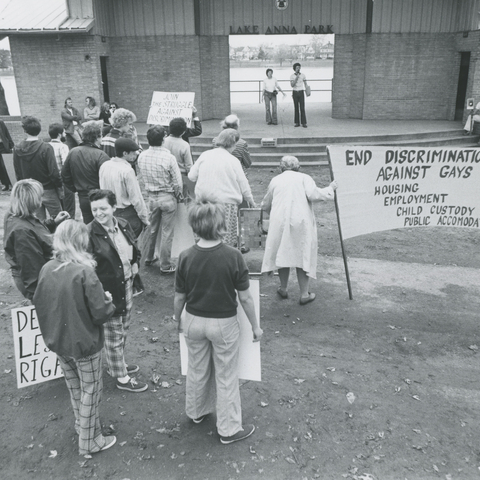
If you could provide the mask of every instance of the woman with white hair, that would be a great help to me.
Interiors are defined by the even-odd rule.
[[[247,169],[251,166],[252,162],[251,160],[247,142],[243,139],[239,137],[234,150],[230,153],[239,160],[243,170],[248,179]],[[233,129],[238,131],[240,123],[238,116],[234,114],[231,114],[224,119],[220,124],[223,129]],[[215,138],[214,140],[214,147],[215,145]]]
[[[327,187],[322,189],[317,187],[313,179],[308,175],[299,172],[300,166],[298,159],[293,156],[284,156],[280,163],[282,173],[271,180],[267,193],[262,201],[261,208],[270,214],[269,228],[262,267],[262,272],[271,272],[277,268],[280,279],[280,286],[277,291],[278,295],[283,299],[288,298],[288,280],[291,266],[295,268],[300,289],[300,304],[304,305],[315,300],[315,294],[309,292],[309,278],[316,278],[317,254],[317,232],[313,206],[313,202],[334,198],[334,192],[337,188],[337,182],[333,182]]]
[[[196,182],[195,195],[197,200],[206,200],[225,204],[225,209],[227,232],[224,242],[232,246],[237,246],[238,236],[238,228],[237,215],[238,207],[244,199],[248,206],[255,207],[254,201],[248,181],[238,161],[232,154],[239,139],[239,133],[234,129],[227,128],[218,135],[215,142],[216,148],[203,152],[188,173],[188,177],[191,181]]]

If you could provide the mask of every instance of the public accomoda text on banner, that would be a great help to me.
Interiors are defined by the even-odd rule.
[[[190,127],[192,123],[192,109],[194,105],[195,92],[160,92],[154,90],[147,120],[147,124],[168,126],[172,119],[180,117],[186,121],[188,127]]]
[[[378,146],[327,146],[335,179],[339,184],[337,195],[343,239],[378,231],[401,228],[420,227],[455,227],[480,228],[480,196],[477,189],[480,184],[480,148],[409,148]]]
[[[17,376],[17,387],[21,388],[62,377],[63,375],[56,354],[48,349],[45,345],[39,326],[34,305],[11,310],[16,368]]]

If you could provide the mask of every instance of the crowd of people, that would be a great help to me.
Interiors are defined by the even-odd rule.
[[[241,245],[238,232],[238,211],[241,206],[256,207],[246,173],[251,164],[247,143],[239,137],[239,118],[232,114],[225,118],[210,150],[204,151],[194,163],[188,138],[201,134],[202,128],[195,108],[191,129],[182,118],[173,119],[168,128],[155,124],[146,131],[149,148],[143,150],[138,141],[133,112],[123,108],[98,108],[93,97],[87,97],[83,119],[69,98],[61,115],[63,123],[49,125],[50,143],[40,140],[41,124],[35,117],[24,117],[22,123],[27,138],[16,146],[0,133],[0,139],[13,149],[14,167],[17,181],[13,186],[9,211],[5,217],[4,250],[15,284],[28,303],[35,305],[40,328],[46,344],[58,357],[71,398],[80,454],[96,453],[115,445],[116,437],[102,435],[98,408],[102,387],[102,361],[105,356],[107,370],[119,390],[137,393],[147,391],[148,385],[135,377],[141,367],[126,361],[125,348],[134,296],[142,293],[144,287],[140,275],[142,255],[145,268],[158,262],[161,275],[175,274],[173,308],[179,331],[184,333],[189,355],[186,389],[186,415],[198,424],[209,414],[216,412],[218,434],[223,445],[245,439],[255,431],[254,425],[243,424],[238,378],[239,327],[237,317],[237,296],[251,325],[253,342],[261,341],[263,332],[259,325],[249,287],[248,269],[243,256],[248,250]],[[300,291],[299,304],[304,305],[315,300],[315,294],[309,291],[309,279],[316,277],[317,237],[313,202],[332,198],[337,185],[334,181],[325,189],[318,188],[311,177],[299,172],[300,164],[294,156],[285,156],[280,163],[282,174],[273,178],[260,207],[271,214],[262,272],[278,270],[280,278],[279,298],[288,298],[289,268],[296,268]],[[188,223],[196,237],[196,243],[181,252],[176,263],[172,257],[172,246],[177,208],[183,203],[188,205]],[[75,192],[78,196],[82,220],[75,220]],[[142,231],[148,240],[142,252],[138,241]]]

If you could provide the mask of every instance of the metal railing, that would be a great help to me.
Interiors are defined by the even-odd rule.
[[[262,86],[263,80],[230,80],[230,93],[258,93],[258,103],[263,103],[261,98],[263,89],[262,90]],[[311,86],[311,92],[332,92],[332,83],[333,79],[307,79],[307,83]],[[233,84],[239,84],[237,83],[250,84],[256,84],[258,88],[246,90],[232,90]],[[291,92],[290,81],[288,80],[277,80],[280,86],[284,92]],[[316,82],[330,83],[329,88],[312,88],[312,84]],[[290,88],[282,88],[285,83]]]

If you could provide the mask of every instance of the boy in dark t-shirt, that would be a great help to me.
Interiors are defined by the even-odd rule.
[[[224,206],[220,204],[204,201],[194,203],[189,212],[189,222],[193,230],[200,238],[197,244],[180,254],[176,273],[174,311],[179,323],[179,330],[184,332],[189,355],[186,391],[186,414],[196,423],[200,423],[207,415],[215,410],[215,381],[217,397],[216,403],[217,427],[221,443],[228,444],[247,438],[255,431],[254,425],[242,425],[242,417],[238,378],[239,327],[237,317],[236,292],[252,327],[254,342],[261,339],[263,332],[258,323],[255,313],[253,300],[249,288],[248,270],[240,252],[222,242],[222,235],[226,232]],[[184,319],[180,321],[184,305],[186,310]]]

